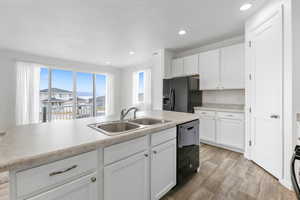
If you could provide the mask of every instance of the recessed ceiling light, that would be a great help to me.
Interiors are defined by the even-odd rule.
[[[242,11],[245,11],[251,8],[252,6],[252,4],[248,3],[244,4],[240,7],[241,12]]]
[[[106,64],[109,65],[112,63],[109,61],[107,61]]]
[[[129,53],[130,55],[134,55],[136,53],[134,51],[130,51]]]
[[[181,30],[177,33],[180,35],[185,35],[187,33],[186,30]]]

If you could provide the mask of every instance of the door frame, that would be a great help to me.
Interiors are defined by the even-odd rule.
[[[281,145],[282,143],[281,150],[281,174],[279,178],[278,176],[280,182],[283,182],[284,177],[285,163],[284,159],[285,157],[284,152],[285,148],[284,137],[284,81],[284,69],[285,65],[284,61],[285,57],[284,53],[285,47],[284,42],[285,44],[284,35],[284,4],[279,5],[274,7],[267,15],[261,16],[260,20],[257,21],[256,24],[251,26],[247,30],[247,23],[246,26],[246,35],[245,52],[246,54],[245,59],[246,71],[245,69],[246,77],[245,75],[246,81],[246,123],[245,148],[245,157],[250,160],[253,160],[253,153],[252,155],[253,148],[254,134],[252,128],[252,123],[253,125],[252,118],[253,116],[252,111],[252,107],[254,102],[253,99],[254,87],[253,79],[254,71],[254,67],[252,61],[253,57],[252,52],[252,41],[255,33],[263,24],[267,22],[279,12],[280,12],[282,24],[282,59],[282,86],[282,100],[281,104],[282,108],[280,122],[281,120],[281,139],[282,137]]]

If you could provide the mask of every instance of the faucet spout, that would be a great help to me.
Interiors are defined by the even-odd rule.
[[[123,121],[130,111],[134,111],[134,119],[136,119],[136,113],[138,110],[138,108],[134,107],[129,108],[128,110],[124,109],[122,109],[120,116],[120,120]]]

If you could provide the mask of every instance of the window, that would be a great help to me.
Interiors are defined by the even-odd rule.
[[[144,92],[145,94],[144,88],[145,90],[144,85],[145,85],[144,80],[144,72],[139,72],[138,75],[138,99],[139,103],[140,103],[144,102],[144,95],[145,97]]]
[[[93,116],[94,95],[93,94],[93,74],[88,73],[84,73],[78,72],[76,76],[76,80],[77,86],[76,85],[77,93],[77,99],[76,118],[82,118],[89,117]]]
[[[73,119],[73,108],[74,102],[72,97],[73,91],[73,72],[64,70],[52,69],[51,72],[51,98],[49,102],[50,103],[50,107],[51,113],[50,111],[51,120]]]
[[[106,76],[104,75],[99,75],[97,74],[95,78],[95,94],[96,98],[95,102],[96,112],[96,116],[100,116],[105,114],[106,106],[106,88],[107,86],[106,81],[107,83]]]
[[[106,96],[106,75],[77,72],[55,69],[41,68],[40,73],[40,95],[39,93],[40,101],[40,122],[44,122],[54,120],[62,120],[95,116],[101,116],[106,114],[105,106]],[[49,92],[49,86],[51,89]],[[50,94],[51,98],[48,98]]]
[[[133,102],[133,105],[145,110],[147,109],[151,109],[151,70],[149,69],[145,70],[136,72],[133,73],[133,90],[132,94],[133,94],[132,98]]]

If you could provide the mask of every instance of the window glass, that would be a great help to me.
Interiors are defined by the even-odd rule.
[[[96,74],[95,78],[96,78],[95,82],[96,100],[96,116],[100,116],[105,115],[106,91],[106,77],[107,76],[103,75]]]
[[[51,97],[50,101],[51,107],[51,119],[54,120],[73,119],[73,72],[64,70],[53,69],[52,72],[52,77],[51,86],[52,84],[51,93]]]
[[[48,68],[41,68],[40,73],[40,115],[39,113],[40,118],[40,122],[44,122],[48,121],[49,113],[49,106],[48,102],[49,98],[48,86],[49,76],[49,72]]]
[[[93,116],[93,74],[88,73],[84,73],[78,72],[76,78],[77,76],[77,101],[76,118],[82,118],[89,117]]]
[[[139,83],[138,97],[138,101],[140,102],[144,102],[144,72],[139,72],[138,79],[139,77],[138,85]]]

